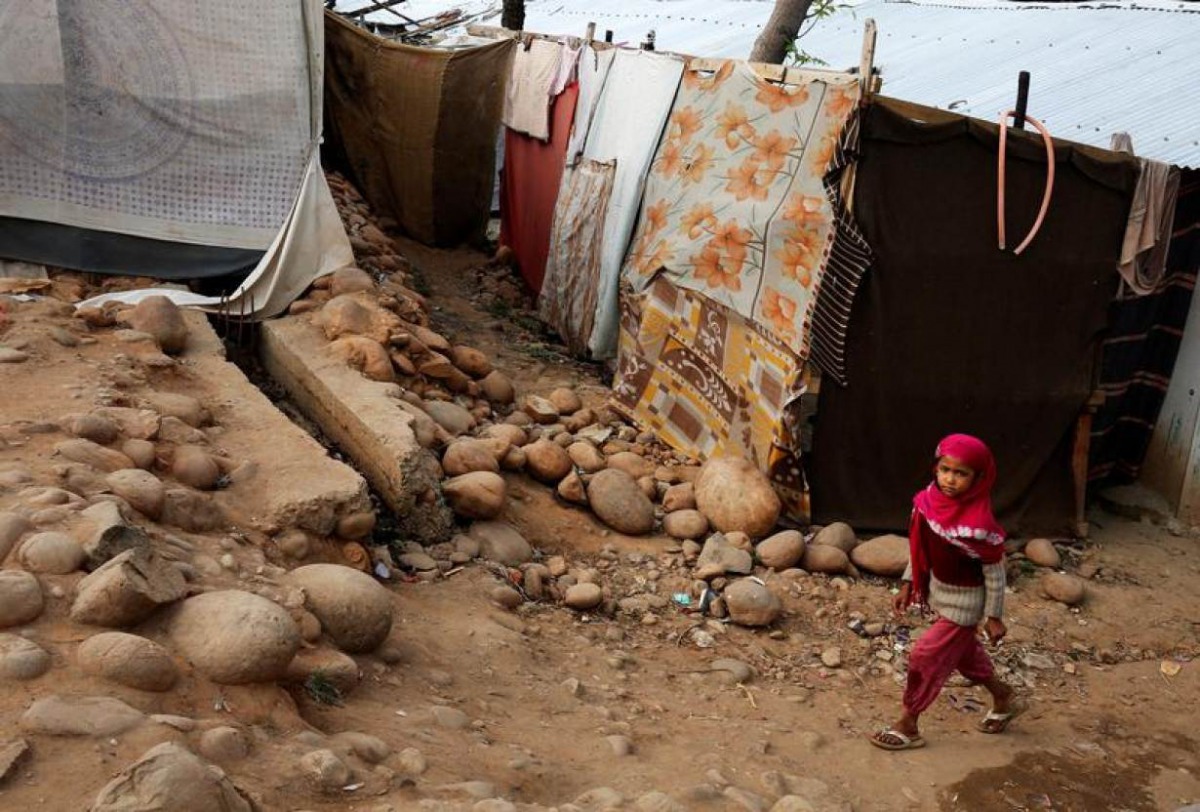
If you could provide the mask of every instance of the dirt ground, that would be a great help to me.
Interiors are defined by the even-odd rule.
[[[1033,566],[1012,583],[1006,612],[1011,635],[994,653],[1027,708],[1003,736],[986,736],[974,727],[987,708],[983,690],[952,684],[921,722],[927,748],[890,754],[869,746],[866,736],[898,711],[905,648],[898,627],[921,626],[917,618],[892,618],[888,580],[796,576],[786,586],[783,618],[768,629],[753,630],[706,619],[671,600],[689,581],[678,543],[666,537],[625,538],[606,529],[587,511],[567,506],[530,478],[510,474],[506,516],[545,557],[561,555],[574,567],[594,569],[616,597],[630,599],[614,618],[584,614],[546,603],[525,603],[516,613],[499,608],[489,598],[504,571],[477,561],[434,581],[392,584],[397,617],[390,654],[358,656],[363,682],[338,705],[321,704],[303,689],[266,686],[221,689],[189,675],[168,693],[152,694],[97,681],[65,667],[84,632],[66,617],[66,602],[56,599],[34,629],[35,638],[53,652],[56,666],[40,680],[7,683],[0,693],[0,744],[17,734],[17,720],[34,699],[49,693],[116,696],[142,711],[190,717],[204,726],[236,722],[252,733],[251,756],[220,766],[267,810],[473,808],[478,798],[503,797],[518,805],[603,809],[604,787],[622,795],[626,809],[657,809],[646,793],[665,792],[683,809],[766,810],[781,794],[803,795],[815,810],[1171,810],[1200,801],[1200,704],[1200,559],[1196,533],[1172,534],[1161,526],[1094,511],[1091,540],[1061,543],[1065,569],[1088,576],[1088,599],[1076,610],[1040,597]],[[435,250],[399,241],[424,282],[438,331],[482,349],[527,393],[569,384],[597,404],[605,397],[601,369],[566,360],[521,310],[477,307],[479,253]],[[157,742],[190,738],[161,724],[105,739],[37,737],[31,756],[0,787],[0,808],[83,809],[112,776]],[[293,767],[305,741],[348,731],[377,735],[397,753],[414,748],[428,767],[400,781],[401,770],[362,769],[363,778],[338,795],[316,795],[295,780]],[[47,400],[40,387],[62,394],[59,412],[71,413],[81,397],[128,371],[112,355],[131,351],[106,338],[93,345],[69,347],[38,339],[43,373],[21,372],[21,397]],[[227,537],[195,532],[185,537],[212,559],[231,551],[247,584],[266,563],[251,534],[233,546]],[[0,469],[19,463],[50,476],[49,440],[9,434],[0,450]],[[6,337],[71,320],[68,312],[14,307]],[[12,369],[0,363],[0,425],[24,417]],[[853,621],[886,623],[884,634],[871,639],[849,627]],[[711,668],[721,658],[750,667],[750,677]],[[461,722],[445,723],[434,708],[459,709]],[[244,435],[238,443],[270,445],[275,438]],[[172,378],[173,391],[189,391],[186,373]],[[248,448],[222,447],[231,457],[253,457]],[[48,579],[69,594],[71,575]],[[16,497],[0,490],[0,510]],[[840,665],[822,662],[836,648]]]

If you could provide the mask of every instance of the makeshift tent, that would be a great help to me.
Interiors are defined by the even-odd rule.
[[[849,386],[824,385],[821,390],[809,470],[816,521],[845,520],[860,528],[907,528],[912,494],[929,479],[932,450],[940,436],[957,431],[981,436],[995,452],[1000,472],[994,502],[1010,532],[1073,532],[1078,515],[1072,461],[1079,418],[1096,385],[1097,353],[1117,281],[1116,266],[1138,170],[1135,160],[1067,143],[1056,143],[1053,199],[1041,230],[1023,255],[997,249],[997,126],[881,97],[866,110],[855,191],[855,213],[876,258],[854,305],[848,348]],[[1048,171],[1041,142],[1015,133],[1009,137],[1007,168],[1008,233],[1023,236],[1034,222]]]
[[[482,239],[486,229],[494,185],[496,143],[513,40],[500,40],[483,46],[447,49],[413,47],[385,40],[356,27],[334,13],[325,14],[327,131],[332,160],[341,162],[376,211],[392,218],[407,235],[429,245],[453,245]]]
[[[1094,418],[1090,443],[1089,478],[1093,487],[1127,484],[1139,477],[1177,363],[1200,266],[1200,170],[1183,170],[1164,275],[1151,295],[1139,296],[1123,287],[1109,310],[1109,332],[1104,341],[1100,383],[1105,399]],[[1173,502],[1179,489],[1160,480],[1155,482]],[[1181,448],[1182,462],[1186,460],[1187,448]]]
[[[314,0],[266,0],[250,10],[232,0],[199,3],[165,0],[150,9],[132,4],[75,0],[29,0],[0,10],[0,256],[85,270],[189,278],[252,272],[230,298],[240,313],[279,312],[316,276],[353,261],[319,164],[321,60],[320,4]]]
[[[501,243],[512,249],[518,269],[530,289],[536,293],[541,291],[551,244],[551,229],[562,178],[568,141],[578,93],[578,83],[571,83],[551,103],[548,128],[549,140],[544,141],[505,127],[504,167],[501,173]]]

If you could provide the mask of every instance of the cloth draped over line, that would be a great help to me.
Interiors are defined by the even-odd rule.
[[[617,52],[612,48],[601,50],[585,46],[579,56],[577,67],[579,90],[573,127],[567,148],[567,165],[574,165],[579,162],[593,119],[599,97]]]
[[[427,245],[448,246],[481,239],[486,232],[495,180],[496,146],[513,41],[504,40],[478,47],[449,50],[415,47],[389,41],[363,31],[332,13],[326,13],[327,74],[326,93],[328,149],[333,164],[341,163],[375,210],[392,218],[406,234]]]
[[[518,269],[532,291],[542,291],[548,254],[551,249],[551,232],[564,169],[567,144],[576,107],[578,84],[572,83],[552,101],[549,141],[542,141],[509,128],[505,129],[505,161],[501,176],[501,243],[512,248]]]
[[[745,456],[766,472],[790,516],[803,522],[808,518],[807,490],[801,465],[799,398],[805,391],[802,369],[793,352],[769,330],[693,290],[676,287],[668,276],[660,275],[641,293],[626,292],[622,297],[621,342],[612,406],[675,449],[702,459],[726,451]]]
[[[593,359],[602,360],[614,357],[617,349],[619,318],[618,294],[621,269],[636,221],[646,175],[683,74],[684,60],[665,53],[622,50],[617,52],[599,95],[583,151],[583,157],[601,162],[616,161],[616,168],[611,195],[602,227],[600,273],[596,316],[588,347]]]
[[[616,163],[585,160],[564,170],[562,184],[555,209],[546,274],[538,301],[539,313],[543,320],[557,331],[574,355],[585,356],[596,313],[604,220],[611,195]]]
[[[1109,308],[1109,329],[1103,345],[1099,383],[1106,399],[1093,419],[1089,457],[1089,480],[1099,485],[1120,485],[1132,482],[1140,476],[1176,364],[1181,357],[1181,344],[1200,268],[1200,170],[1183,170],[1165,269],[1152,294],[1141,296],[1124,286]]]
[[[525,43],[517,43],[512,54],[511,70],[508,78],[501,121],[508,128],[538,139],[547,140],[550,136],[550,104],[556,93],[555,86],[559,79],[560,61],[564,54],[563,46],[556,42],[535,38]]]
[[[994,187],[997,127],[944,112],[879,97],[864,113],[862,156],[857,166],[854,211],[875,259],[855,302],[847,348],[848,387],[822,387],[809,470],[815,520],[846,520],[860,527],[901,529],[909,524],[908,498],[927,477],[928,450],[949,426],[985,438],[996,452],[1000,478],[992,501],[1002,522],[1013,532],[1056,532],[1074,526],[1074,493],[1070,461],[1076,419],[1094,388],[1097,350],[1118,278],[1116,266],[1137,173],[1135,161],[1075,145],[1056,144],[1056,194],[1039,236],[1021,257],[995,250],[994,199],[983,191]],[[1043,190],[1045,159],[1041,142],[1015,133],[1009,137],[1008,190],[1011,208],[1032,218]],[[872,476],[863,478],[844,462],[871,459]],[[1028,229],[1028,222],[1012,222],[1013,231]],[[897,205],[897,189],[907,200]]]
[[[1166,264],[1180,182],[1180,170],[1176,167],[1157,161],[1139,158],[1140,173],[1131,206],[1119,262],[1119,270],[1126,285],[1140,296],[1154,293],[1164,273]],[[1112,138],[1112,149],[1133,155],[1133,145],[1128,133],[1116,133]]]
[[[823,182],[850,117],[857,109],[860,91],[857,77],[847,74],[812,74],[799,84],[783,85],[760,78],[746,63],[727,61],[712,75],[687,70],[647,180],[641,216],[623,276],[637,293],[656,275],[666,275],[675,285],[695,290],[768,329],[803,359],[809,353],[814,310],[837,231],[835,210]]]

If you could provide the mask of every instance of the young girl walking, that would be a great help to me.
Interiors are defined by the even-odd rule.
[[[893,607],[901,615],[910,604],[931,608],[939,617],[919,639],[910,654],[901,717],[891,726],[878,731],[869,738],[874,745],[890,751],[922,747],[925,743],[919,732],[918,718],[935,700],[949,676],[956,670],[972,682],[983,685],[992,694],[992,708],[978,726],[981,731],[994,734],[1003,732],[1015,714],[1012,689],[995,675],[993,665],[976,634],[981,621],[986,639],[996,644],[1008,633],[1002,619],[1005,584],[1004,532],[993,516],[990,495],[997,474],[992,453],[982,441],[969,435],[955,434],[944,438],[937,446],[933,481],[915,496],[909,534],[911,560]]]

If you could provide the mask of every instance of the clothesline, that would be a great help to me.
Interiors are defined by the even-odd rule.
[[[518,32],[498,26],[472,25],[467,27],[468,33],[474,36],[497,39],[538,39],[557,43],[566,40],[585,44],[598,51],[621,47],[616,44],[593,39],[595,24],[589,24],[587,37],[580,38],[569,35],[552,35],[526,31]],[[746,61],[747,66],[757,75],[766,80],[783,84],[798,84],[833,75],[841,75],[842,71],[789,67],[781,65]],[[859,76],[870,77],[869,83],[863,78],[863,104],[871,95],[880,92],[883,78],[875,74],[873,63],[877,28],[874,19],[867,19],[864,24],[863,48],[859,68]],[[658,51],[662,53],[681,57],[687,61],[687,69],[695,71],[717,71],[728,60],[694,56],[680,52]]]

